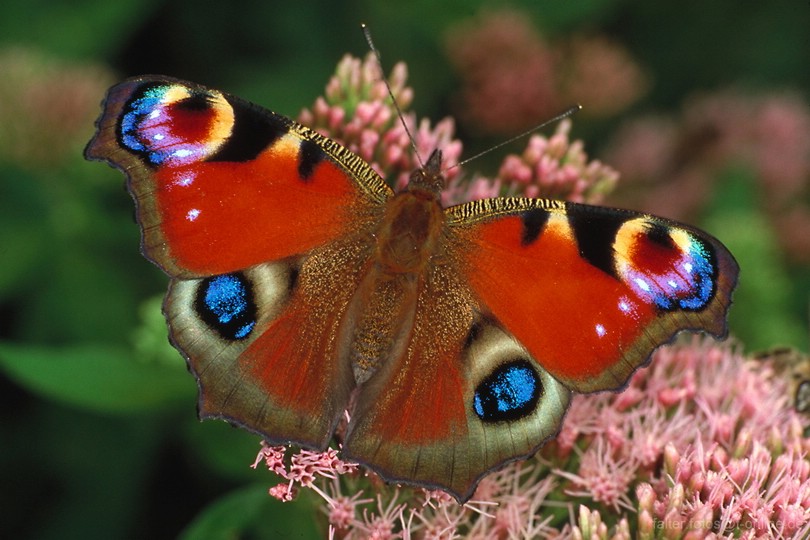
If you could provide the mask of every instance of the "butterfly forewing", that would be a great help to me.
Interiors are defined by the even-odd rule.
[[[96,135],[85,152],[89,158],[107,160],[129,176],[128,186],[137,206],[144,254],[171,275],[181,277],[200,277],[225,273],[303,253],[369,225],[375,219],[374,212],[391,194],[391,190],[362,160],[328,139],[283,117],[232,96],[191,83],[165,78],[141,77],[120,84],[110,89]]]
[[[451,223],[469,246],[461,269],[481,302],[509,330],[554,377],[573,390],[581,392],[621,388],[633,371],[647,360],[654,348],[670,340],[679,330],[702,330],[722,338],[726,333],[726,316],[739,267],[727,249],[711,236],[688,226],[660,218],[628,211],[538,199],[492,199],[447,209]]]

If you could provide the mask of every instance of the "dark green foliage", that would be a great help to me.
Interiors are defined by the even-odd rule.
[[[104,86],[118,78],[143,73],[162,73],[218,87],[292,116],[319,95],[343,53],[366,54],[358,23],[370,24],[387,69],[400,59],[408,64],[418,113],[436,120],[450,113],[456,82],[443,53],[446,28],[481,12],[482,1],[219,2],[163,1],[42,0],[5,4],[0,22],[0,64],[8,51],[27,51],[32,72],[94,65],[105,84],[83,104],[91,113],[81,126],[67,129],[61,116],[44,124],[55,132],[29,131],[23,136],[47,150],[56,136],[65,151],[46,161],[16,149],[16,133],[0,128],[0,483],[0,538],[319,538],[326,529],[305,498],[285,506],[266,495],[278,480],[265,471],[248,469],[259,447],[257,437],[220,423],[195,421],[196,387],[180,356],[168,345],[159,300],[167,280],[138,253],[138,231],[121,175],[97,163],[85,163],[80,152],[90,136]],[[809,7],[806,2],[649,3],[638,0],[540,1],[521,0],[511,5],[525,10],[545,36],[601,32],[624,44],[652,75],[655,83],[642,106],[674,114],[690,93],[741,83],[764,89],[791,87],[807,96],[810,89]],[[732,334],[753,349],[779,344],[808,347],[808,268],[791,265],[775,243],[775,233],[761,213],[750,170],[733,170],[716,179],[720,187],[702,225],[726,243],[739,260],[742,271],[731,319]],[[620,118],[593,127],[583,119],[581,133],[612,133]],[[10,76],[9,88],[25,88],[31,79],[20,70]],[[0,124],[9,125],[17,111],[0,108]],[[592,150],[601,147],[599,140],[586,142]]]

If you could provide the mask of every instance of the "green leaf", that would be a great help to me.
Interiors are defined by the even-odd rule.
[[[130,413],[159,408],[178,402],[188,403],[194,401],[196,392],[194,380],[182,366],[182,362],[178,357],[178,366],[168,366],[162,363],[144,363],[135,361],[128,351],[119,347],[95,345],[81,345],[66,347],[48,347],[0,342],[0,366],[12,380],[33,393],[74,406],[95,411],[110,413]]]
[[[313,539],[322,538],[316,529],[312,505],[305,500],[299,500],[283,503],[274,499],[268,494],[266,486],[257,486],[236,491],[216,501],[202,511],[180,536],[180,540],[229,540],[241,538],[270,539],[282,538]]]

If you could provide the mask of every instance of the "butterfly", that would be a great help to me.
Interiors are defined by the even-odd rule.
[[[722,338],[727,332],[726,316],[739,270],[734,258],[716,238],[689,226],[638,212],[536,198],[491,198],[443,208],[439,199],[444,183],[440,148],[411,176],[407,187],[395,193],[366,162],[336,142],[289,119],[226,93],[168,77],[145,75],[111,87],[85,157],[105,161],[126,173],[142,235],[142,253],[171,277],[163,308],[173,344],[182,352],[199,384],[199,417],[223,419],[257,433],[271,443],[325,449],[348,406],[351,417],[342,439],[342,458],[363,464],[389,481],[445,490],[461,502],[469,500],[482,476],[515,460],[529,457],[558,432],[572,394],[621,389],[655,349],[682,330],[701,330]]]

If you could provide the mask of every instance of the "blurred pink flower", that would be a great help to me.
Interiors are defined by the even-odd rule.
[[[642,70],[622,45],[606,37],[605,36],[574,36],[560,46],[559,63],[554,75],[559,79],[558,102],[563,98],[577,102],[583,105],[582,115],[594,117],[604,117],[616,114],[634,103],[648,91],[649,83]]]
[[[527,15],[518,11],[504,10],[486,13],[477,19],[460,25],[449,32],[447,42],[449,57],[462,78],[461,107],[457,114],[470,129],[486,133],[513,134],[554,115],[557,104],[554,76],[554,56],[532,25]]]
[[[515,9],[502,9],[483,13],[477,18],[461,24],[448,32],[447,47],[449,58],[461,77],[460,105],[457,115],[471,131],[492,134],[510,135],[539,123],[577,102],[583,104],[583,115],[602,117],[614,114],[634,102],[645,92],[648,85],[645,77],[628,52],[617,43],[600,36],[576,36],[564,42],[546,42],[535,29],[529,14]]]

